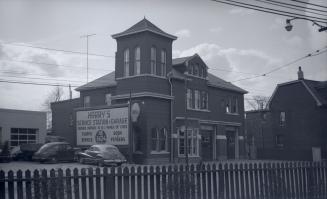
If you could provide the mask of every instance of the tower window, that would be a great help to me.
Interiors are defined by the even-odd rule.
[[[157,75],[156,74],[156,49],[155,47],[151,47],[151,74]]]
[[[166,76],[166,52],[167,51],[163,50],[161,52],[161,76]]]
[[[129,49],[126,49],[124,52],[124,76],[127,77],[129,76]]]
[[[135,55],[134,70],[134,75],[139,75],[140,73],[140,47],[136,47],[135,50]]]

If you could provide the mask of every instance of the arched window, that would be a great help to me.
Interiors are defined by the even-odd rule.
[[[168,148],[167,137],[168,139],[167,130],[165,127],[160,129],[158,128],[152,128],[151,131],[151,151],[159,152],[162,151],[167,151]]]
[[[162,151],[167,151],[167,136],[168,138],[167,134],[167,130],[166,128],[162,128],[160,131],[159,140],[159,150]]]
[[[140,53],[140,47],[136,47],[135,49],[135,53],[134,58],[135,56],[134,60],[135,58],[134,67],[134,75],[139,75],[140,73],[140,65],[141,67],[140,62],[140,56],[141,58]]]
[[[129,76],[129,49],[126,49],[124,52],[124,69],[123,73],[125,77]]]
[[[167,51],[163,50],[161,52],[161,76],[166,76],[166,52]]]
[[[151,47],[151,59],[150,63],[151,67],[151,74],[157,75],[156,74],[156,49],[155,47]]]

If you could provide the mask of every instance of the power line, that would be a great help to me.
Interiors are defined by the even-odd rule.
[[[272,0],[259,0],[262,1],[269,2],[273,2],[277,4],[285,5],[299,8],[302,8],[306,10],[311,10],[322,12],[327,13],[327,10],[323,10],[312,8],[307,7],[293,4],[283,2]],[[307,12],[309,11],[305,11]]]
[[[49,80],[58,81],[73,82],[83,83],[83,81],[74,80],[60,79],[43,78],[33,77],[26,77],[11,75],[7,75],[4,77],[18,78],[29,79],[44,80]]]
[[[58,49],[51,48],[45,47],[35,46],[22,44],[8,43],[2,43],[0,44],[7,45],[19,46],[26,47],[40,49],[45,50],[61,52],[67,53],[76,54],[86,55],[87,53],[77,51],[73,51]],[[115,56],[104,55],[100,54],[88,53],[88,55],[103,57],[110,58],[114,58]]]
[[[309,17],[311,16],[303,15],[305,17],[298,17],[301,16],[301,15],[299,14],[293,13],[293,15],[289,14],[285,13],[287,12],[277,10],[277,12],[271,11],[269,10],[272,10],[268,8],[260,9],[254,7],[246,6],[245,6],[238,4],[228,2],[220,0],[211,0],[220,3],[226,4],[239,7],[250,9],[258,11],[267,13],[274,14],[282,16],[292,17],[297,17],[299,19],[301,19],[313,21],[313,20],[317,22],[326,23],[327,23],[327,21],[316,20],[311,18]],[[298,16],[294,16],[297,15],[299,15]]]
[[[295,8],[291,6],[286,6],[279,3],[272,3],[275,1],[271,1],[271,2],[267,0],[254,0],[260,2],[262,2],[263,3],[272,5],[281,7],[295,10],[305,12],[314,14],[323,16],[327,16],[327,15],[315,12],[310,11],[308,10]]]
[[[0,82],[9,83],[24,84],[35,85],[50,86],[58,86],[67,87],[71,86],[72,87],[79,87],[75,85],[63,84],[50,83],[42,82],[30,82],[16,81],[1,79],[0,78]]]
[[[289,0],[292,1],[305,4],[319,7],[326,8],[327,8],[327,7],[322,5],[310,3],[298,0]]]
[[[327,51],[326,47],[323,48],[315,51],[316,54],[310,53],[302,57],[288,63],[276,68],[269,71],[265,73],[251,77],[248,77],[240,79],[234,81],[230,81],[231,83],[236,82],[252,79],[260,77],[264,77],[267,76],[267,75],[272,73],[281,69],[289,66],[297,62],[307,58],[310,57],[316,56],[321,54],[327,52]]]
[[[75,68],[83,69],[85,67],[83,66],[76,66],[68,65],[54,64],[48,63],[38,62],[32,61],[22,60],[6,59],[0,59],[0,60],[4,61],[13,62],[18,62],[22,63],[35,64],[45,65],[52,66],[62,67]],[[90,68],[93,70],[104,71],[103,69]],[[101,68],[105,68],[107,67],[103,67]],[[109,69],[109,66],[108,67]]]
[[[322,20],[326,21],[323,23],[327,23],[327,19],[323,18],[317,17],[306,15],[304,15],[296,13],[290,12],[279,10],[269,8],[265,7],[252,4],[244,3],[238,1],[230,0],[224,0],[226,1],[238,4],[238,5],[242,5],[249,6],[260,9],[264,9],[268,10],[273,11],[281,12],[285,14],[286,12],[286,14],[297,15],[302,17],[311,18],[311,19],[314,18],[313,20],[319,19],[317,20]],[[293,16],[295,17],[297,16]]]

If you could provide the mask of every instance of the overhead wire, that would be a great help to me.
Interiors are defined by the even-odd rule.
[[[292,1],[299,3],[310,5],[318,7],[327,8],[327,6],[325,6],[317,4],[306,2],[298,0],[289,0]]]
[[[289,3],[281,2],[282,1],[268,0],[259,0],[262,1],[269,2],[273,2],[277,4],[285,5],[299,8],[302,8],[306,10],[311,10],[320,12],[327,13],[327,10],[323,10],[307,7],[298,5]]]
[[[327,23],[327,19],[321,19],[323,20],[318,19],[314,19],[310,16],[306,15],[304,15],[293,13],[288,14],[287,12],[282,11],[278,10],[274,11],[270,11],[272,10],[268,8],[261,9],[257,8],[254,6],[249,4],[249,6],[242,5],[240,4],[244,4],[239,2],[237,3],[230,3],[233,1],[229,1],[227,2],[223,0],[211,0],[220,3],[231,5],[244,8],[250,9],[267,13],[274,14],[282,16],[292,17],[296,17],[299,19],[303,19],[317,22],[326,23]]]
[[[36,46],[23,44],[11,43],[6,43],[0,42],[0,44],[7,45],[19,46],[33,48],[45,50],[61,52],[74,54],[78,54],[87,55],[87,54],[91,56],[105,57],[108,58],[115,58],[115,56],[106,55],[100,54],[88,53],[76,51],[65,50],[52,48]]]
[[[281,7],[290,9],[299,11],[313,14],[317,15],[326,16],[327,16],[326,14],[319,13],[311,11],[305,9],[301,9],[295,8],[291,6],[286,6],[279,3],[274,3],[273,1],[263,0],[254,0],[260,2],[262,2],[263,3],[272,5]]]

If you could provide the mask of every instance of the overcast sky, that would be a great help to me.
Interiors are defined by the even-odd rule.
[[[86,40],[80,36],[87,34],[97,34],[89,39],[89,53],[106,55],[110,57],[94,56],[89,56],[89,80],[93,80],[114,70],[114,58],[116,47],[116,42],[111,35],[125,30],[145,17],[164,31],[179,37],[173,44],[173,57],[187,56],[198,53],[208,65],[210,72],[249,91],[246,98],[256,95],[270,96],[277,84],[297,79],[297,66],[302,66],[305,78],[314,80],[327,81],[327,53],[305,59],[267,76],[242,81],[234,82],[239,79],[250,77],[263,73],[293,61],[319,49],[327,47],[327,32],[318,32],[318,27],[307,21],[296,20],[292,22],[294,26],[292,31],[288,32],[284,29],[286,17],[263,13],[222,4],[208,0],[150,1],[72,1],[9,1],[1,0],[0,5],[0,80],[15,80],[29,82],[39,82],[81,85],[86,82],[86,55],[59,52],[26,47],[28,45],[73,51],[86,51]],[[25,85],[0,82],[0,108],[5,108],[31,110],[42,110],[42,104],[47,95],[54,87],[47,86]],[[327,6],[326,0],[313,0],[312,2]],[[21,62],[21,61],[53,64],[49,65]],[[80,93],[74,92],[74,97],[78,97]],[[67,98],[68,88],[64,88]]]

